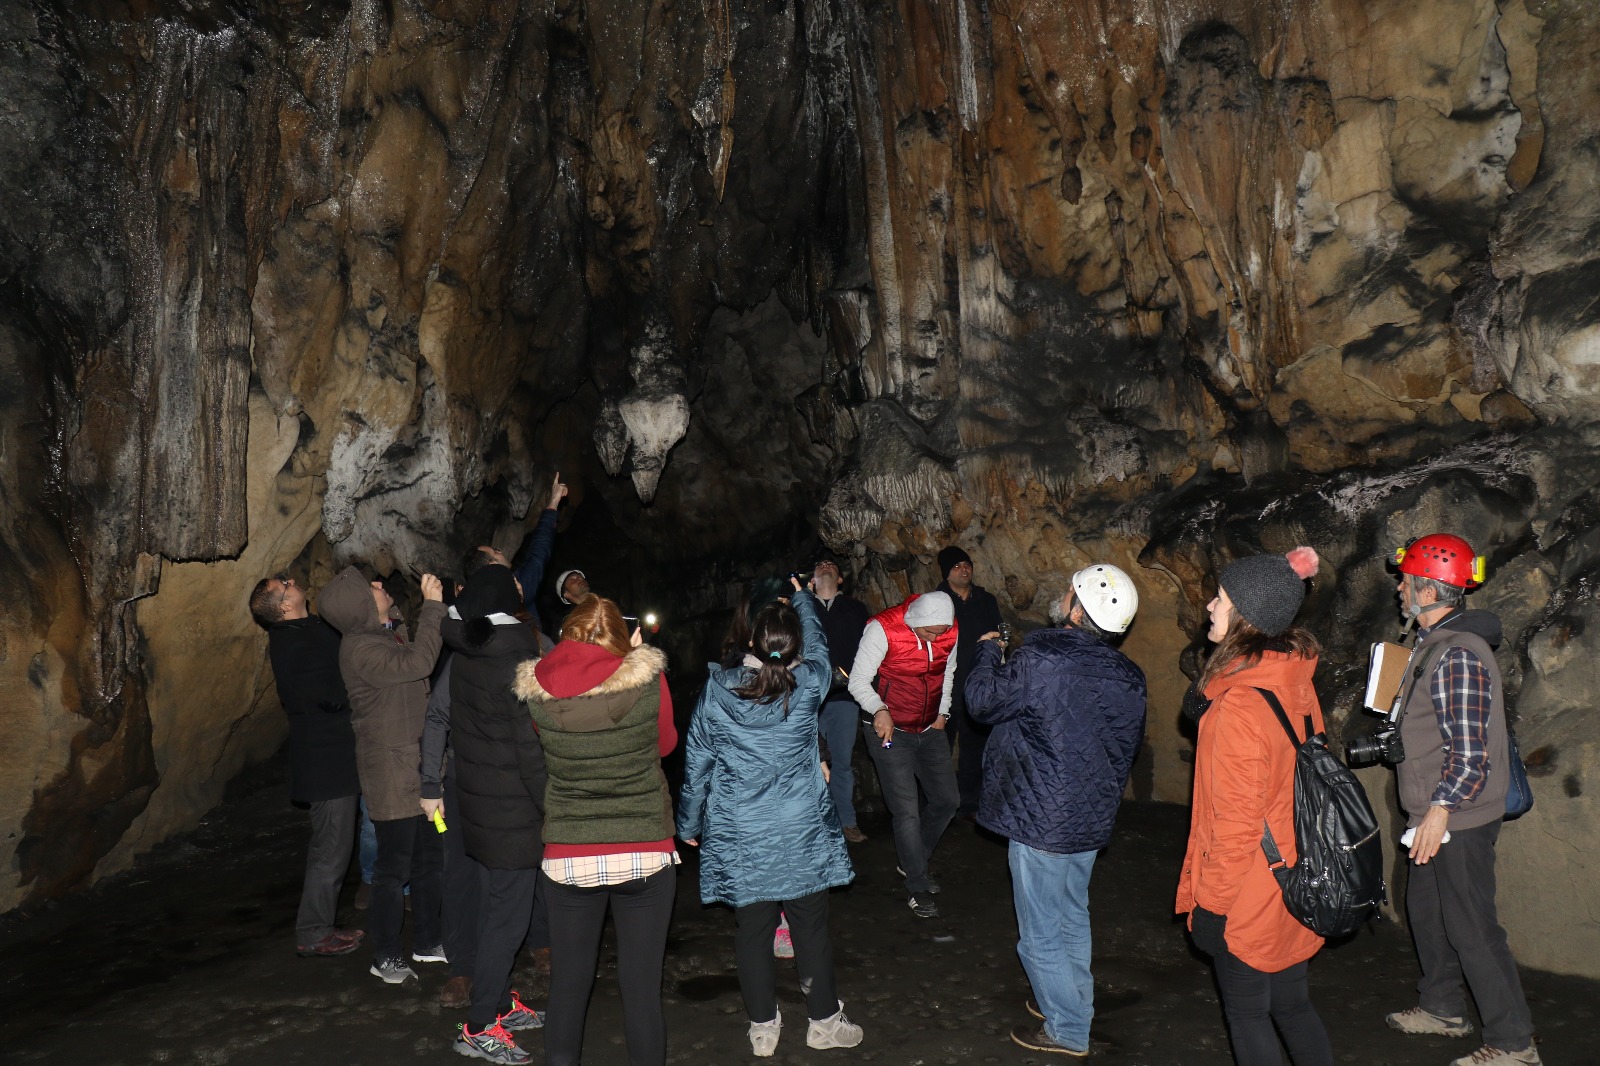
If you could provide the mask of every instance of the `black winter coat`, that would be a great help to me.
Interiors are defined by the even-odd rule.
[[[356,795],[360,792],[350,708],[339,668],[340,634],[314,614],[305,618],[278,622],[268,631],[269,654],[278,692],[289,723],[290,798],[295,803],[318,802]]]
[[[518,665],[539,655],[535,630],[523,623],[488,625],[486,620],[463,621],[449,617],[440,628],[444,643],[454,652],[451,668],[450,744],[453,752],[460,811],[446,813],[453,832],[459,824],[467,853],[487,868],[507,870],[537,869],[544,853],[541,834],[547,776],[543,750],[527,709],[511,690]]]

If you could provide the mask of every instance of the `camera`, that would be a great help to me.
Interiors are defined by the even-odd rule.
[[[1359,768],[1384,763],[1390,765],[1397,765],[1405,761],[1405,756],[1399,728],[1395,725],[1388,725],[1383,728],[1350,740],[1346,747],[1346,761],[1353,767]]]

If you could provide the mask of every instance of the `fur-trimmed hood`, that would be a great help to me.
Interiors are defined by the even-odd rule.
[[[535,699],[544,700],[607,695],[637,688],[652,680],[666,668],[667,660],[664,651],[649,645],[641,645],[619,660],[609,655],[617,664],[613,672],[598,683],[576,691],[571,690],[574,676],[593,670],[592,653],[583,651],[590,648],[605,655],[604,649],[562,640],[550,654],[541,659],[523,661],[517,669],[514,691],[524,701]]]

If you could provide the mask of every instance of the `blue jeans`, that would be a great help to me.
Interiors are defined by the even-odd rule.
[[[854,774],[851,760],[861,710],[854,700],[847,698],[825,702],[819,714],[819,728],[828,746],[831,761],[829,789],[837,811],[841,827],[857,825],[857,818],[853,803]]]
[[[959,798],[948,740],[943,729],[912,733],[895,728],[891,747],[885,749],[869,722],[863,725],[863,738],[875,764],[886,804],[891,815],[897,855],[910,893],[917,894],[929,891],[928,863],[935,846],[955,814]],[[919,786],[926,799],[926,808],[919,808]]]
[[[1087,1051],[1093,1010],[1093,979],[1090,967],[1092,942],[1087,892],[1097,852],[1055,854],[1034,849],[1013,840],[1009,846],[1009,859],[1020,938],[1017,950],[1045,1021],[1046,1033],[1060,1045],[1076,1051]]]

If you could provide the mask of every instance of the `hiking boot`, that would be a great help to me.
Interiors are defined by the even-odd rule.
[[[448,959],[443,945],[437,945],[431,948],[415,948],[412,955],[412,960],[421,963],[447,963]]]
[[[931,873],[928,876],[928,886],[926,892],[937,894],[941,892],[941,886],[932,878]],[[907,876],[901,867],[896,866],[896,872],[903,877]]]
[[[917,917],[927,918],[937,917],[939,913],[937,906],[930,893],[913,893],[908,900],[908,906]]]
[[[1452,1037],[1461,1037],[1470,1034],[1472,1027],[1461,1017],[1450,1018],[1437,1016],[1418,1006],[1403,1011],[1389,1014],[1384,1018],[1391,1028],[1410,1035],[1436,1035]]]
[[[775,933],[773,952],[775,957],[785,959],[794,957],[794,950],[791,932],[785,919],[780,924]]]
[[[465,975],[457,975],[449,978],[440,993],[438,1001],[442,1007],[451,1008],[461,1008],[469,1005],[471,1000],[472,980],[471,976]]]
[[[349,954],[358,948],[359,942],[342,938],[334,934],[330,934],[313,944],[304,946],[297,946],[297,955],[301,957],[331,957]]]
[[[753,1054],[758,1057],[769,1057],[773,1055],[778,1043],[782,1025],[781,1012],[777,1012],[771,1021],[763,1023],[751,1022],[748,1033]]]
[[[1528,1048],[1521,1051],[1512,1052],[1485,1045],[1470,1055],[1453,1060],[1450,1066],[1510,1066],[1514,1064],[1521,1066],[1540,1066],[1542,1061],[1536,1048],[1531,1044]]]
[[[860,1044],[865,1036],[862,1027],[849,1021],[845,1015],[841,1001],[837,1012],[828,1018],[809,1021],[806,1041],[808,1047],[813,1049],[852,1048]]]
[[[416,979],[417,975],[400,957],[375,960],[369,971],[388,984],[400,984],[409,979]]]
[[[522,1002],[514,989],[509,992],[512,1008],[497,1017],[497,1025],[512,1032],[541,1028],[545,1025],[545,1015],[529,1007]]]
[[[1033,998],[1030,997],[1025,999],[1025,1010],[1033,1017],[1041,1021],[1045,1020],[1045,1016]]]
[[[1077,1050],[1064,1046],[1053,1039],[1046,1030],[1045,1025],[1019,1025],[1011,1030],[1010,1039],[1021,1047],[1034,1051],[1071,1057],[1088,1058],[1088,1050]]]
[[[844,826],[842,832],[845,840],[850,843],[860,843],[864,842],[869,838],[856,825]]]
[[[464,1023],[460,1028],[460,1032],[452,1047],[460,1055],[480,1058],[493,1063],[517,1066],[530,1062],[531,1055],[516,1044],[514,1038],[498,1022],[479,1033],[471,1033]]]

